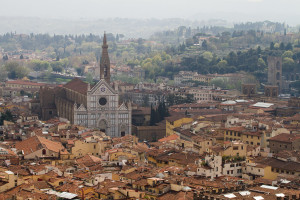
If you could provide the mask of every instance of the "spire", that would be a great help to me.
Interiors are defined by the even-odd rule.
[[[108,52],[108,47],[107,42],[106,33],[104,33],[102,49],[102,55],[100,61],[100,80],[104,79],[107,83],[110,83],[110,62]]]
[[[103,42],[102,48],[108,48],[107,42],[106,33],[104,33]]]

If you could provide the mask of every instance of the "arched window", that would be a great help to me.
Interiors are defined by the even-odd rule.
[[[278,71],[276,74],[276,79],[279,80],[280,80],[280,73]]]
[[[42,155],[46,155],[46,150],[44,148],[42,151]]]

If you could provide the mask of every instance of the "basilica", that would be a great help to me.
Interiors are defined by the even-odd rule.
[[[124,103],[119,101],[118,88],[113,88],[110,84],[110,61],[108,53],[108,47],[105,33],[104,35],[102,49],[102,55],[100,61],[100,80],[95,85],[91,85],[78,78],[75,78],[61,87],[52,88],[42,87],[40,90],[40,98],[41,114],[43,119],[48,119],[56,116],[68,119],[71,123],[84,126],[90,128],[96,128],[106,133],[106,135],[113,137],[120,137],[131,133],[131,102]]]

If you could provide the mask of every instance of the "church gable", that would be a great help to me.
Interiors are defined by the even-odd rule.
[[[77,110],[78,111],[87,111],[83,104],[81,104]]]
[[[92,94],[116,94],[116,93],[111,86],[106,83],[105,81],[101,80],[92,88],[91,93]]]
[[[119,110],[123,111],[127,111],[128,109],[124,103],[122,103],[122,104],[119,108]]]

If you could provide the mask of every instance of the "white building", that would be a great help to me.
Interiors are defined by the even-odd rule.
[[[207,156],[206,155],[204,163],[203,161],[202,163],[200,159],[198,162],[197,175],[213,178],[217,177],[222,176],[222,158],[221,156],[217,156],[211,155],[213,156]]]
[[[223,170],[223,175],[238,177],[242,177],[243,169],[242,171],[243,167],[243,163],[245,163],[245,161],[241,161],[239,162],[230,162],[224,163]]]

